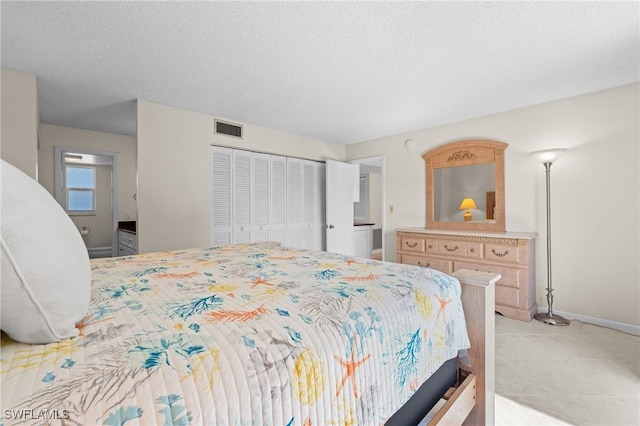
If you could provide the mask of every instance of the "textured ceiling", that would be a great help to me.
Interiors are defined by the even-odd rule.
[[[123,134],[135,134],[135,99],[142,99],[339,143],[352,143],[500,112],[640,81],[640,13],[639,2],[618,2],[262,2],[1,2],[1,67],[37,75],[41,122]]]

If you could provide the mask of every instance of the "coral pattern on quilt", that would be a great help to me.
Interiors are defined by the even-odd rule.
[[[154,253],[92,261],[92,299],[88,315],[77,325],[81,336],[54,344],[32,345],[17,343],[3,334],[1,352],[2,424],[205,425],[314,425],[383,424],[441,364],[469,346],[460,297],[460,284],[454,278],[430,269],[281,247],[273,242]]]

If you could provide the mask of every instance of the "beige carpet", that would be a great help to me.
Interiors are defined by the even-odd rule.
[[[544,324],[535,320],[529,323],[496,316],[496,425],[640,425],[640,337],[623,333],[610,329],[574,321],[567,327],[557,327]]]

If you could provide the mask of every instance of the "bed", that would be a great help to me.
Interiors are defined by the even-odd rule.
[[[145,254],[92,261],[91,300],[87,316],[77,325],[79,337],[45,345],[18,344],[3,333],[1,355],[3,424],[160,424],[283,425],[402,424],[409,418],[420,418],[430,409],[422,404],[425,382],[452,363],[471,373],[447,404],[455,407],[439,411],[436,421],[453,411],[458,423],[483,424],[492,422],[492,352],[493,284],[498,277],[463,270],[455,278],[430,269],[283,247],[275,243],[258,243]],[[458,411],[455,405],[460,393],[471,399],[470,407]]]

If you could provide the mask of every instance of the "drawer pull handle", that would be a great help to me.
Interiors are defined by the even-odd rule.
[[[408,242],[406,242],[406,245],[411,248],[413,248],[417,247],[418,243],[416,241],[413,245]]]
[[[422,264],[421,261],[418,261],[418,264],[419,266],[430,267],[430,262],[429,262],[425,265]]]
[[[432,245],[428,245],[428,248],[431,249],[434,247]]]
[[[451,252],[455,252],[458,248],[458,246],[456,246],[452,248],[450,248],[445,244],[444,246],[447,251]]]
[[[491,251],[495,256],[499,257],[503,257],[507,255],[508,255],[509,251],[507,250],[504,251],[504,253],[499,253],[494,250],[496,249],[492,249]]]
[[[475,249],[474,248],[470,248],[470,252],[473,253],[475,253]]]

